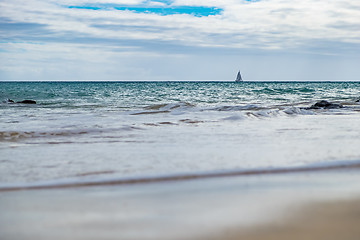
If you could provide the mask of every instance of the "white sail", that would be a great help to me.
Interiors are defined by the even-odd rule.
[[[240,71],[238,73],[235,81],[238,82],[242,81],[242,79]]]

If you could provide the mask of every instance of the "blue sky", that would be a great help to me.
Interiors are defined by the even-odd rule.
[[[216,7],[208,6],[173,5],[174,1],[166,0],[162,0],[153,1],[149,0],[147,1],[143,1],[136,4],[121,4],[121,0],[119,3],[89,3],[73,5],[65,5],[63,6],[72,9],[82,9],[102,11],[112,11],[116,10],[121,11],[130,11],[134,13],[157,14],[164,16],[169,15],[182,14],[186,14],[198,17],[208,16],[213,15],[218,15],[222,13],[222,9]]]
[[[273,0],[143,0],[0,0],[0,80],[233,80],[240,68],[244,79],[251,80],[360,80],[360,45],[360,2],[347,0],[297,1]]]

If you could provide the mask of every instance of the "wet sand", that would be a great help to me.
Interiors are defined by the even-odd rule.
[[[225,240],[238,240],[242,239],[255,240],[313,240],[356,240],[360,239],[360,198],[355,198],[357,199],[329,202],[316,203],[304,206],[290,216],[264,225],[256,226],[246,229],[229,229],[220,233],[216,236],[210,236],[203,239],[210,240],[220,239]]]
[[[147,183],[97,186],[18,190],[0,192],[0,239],[5,240],[59,239],[86,240],[92,239],[151,240],[223,239],[227,240],[244,239],[318,239],[343,239],[347,240],[358,239],[360,222],[360,178],[359,169],[345,169],[334,171],[325,171],[239,176]]]

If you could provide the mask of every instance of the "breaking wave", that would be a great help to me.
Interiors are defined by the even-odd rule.
[[[144,107],[143,110],[135,111],[133,111],[129,114],[134,115],[155,114],[163,113],[178,112],[188,111],[188,110],[193,108],[196,106],[192,104],[187,102],[179,102],[177,103],[172,103],[160,104],[156,104]]]
[[[186,102],[178,102],[176,103],[172,103],[156,104],[143,107],[143,109],[135,111],[129,111],[129,115],[140,115],[163,114],[169,113],[174,114],[180,114],[188,112],[206,112],[210,111],[221,112],[241,112],[248,115],[259,116],[266,116],[289,115],[312,115],[324,113],[329,113],[334,112],[341,113],[345,113],[353,111],[360,111],[360,104],[351,102],[343,102],[344,108],[338,109],[311,109],[310,106],[315,102],[310,102],[288,103],[272,105],[262,104],[256,104],[227,105],[223,105],[212,107],[206,106],[208,105],[201,106],[201,104],[197,104]]]
[[[130,126],[129,127],[125,127],[114,129],[98,129],[94,128],[82,129],[57,130],[51,131],[50,130],[46,131],[0,131],[0,142],[3,141],[15,141],[19,140],[37,138],[60,137],[65,137],[78,136],[90,134],[99,134],[108,132],[109,133],[116,131],[129,131],[134,130],[140,128]]]

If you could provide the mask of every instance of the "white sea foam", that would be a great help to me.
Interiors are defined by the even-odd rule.
[[[311,110],[303,109],[305,108],[293,107],[289,107],[291,108],[287,108],[282,111],[285,113],[291,115],[312,115],[316,114],[316,112]]]
[[[34,138],[44,138],[67,137],[72,137],[82,135],[90,135],[108,133],[121,132],[125,132],[137,129],[141,129],[134,127],[129,126],[125,126],[120,128],[109,128],[105,129],[99,128],[86,128],[80,129],[76,128],[72,129],[50,130],[44,131],[4,131],[0,132],[0,141],[9,141],[24,140]]]
[[[228,106],[222,106],[211,109],[209,110],[222,111],[236,111],[253,110],[260,110],[265,109],[267,108],[259,105],[253,104],[246,104],[246,105]]]
[[[235,114],[237,115],[233,115],[228,117],[223,118],[223,120],[234,121],[241,120],[243,120],[247,117],[244,115]]]

